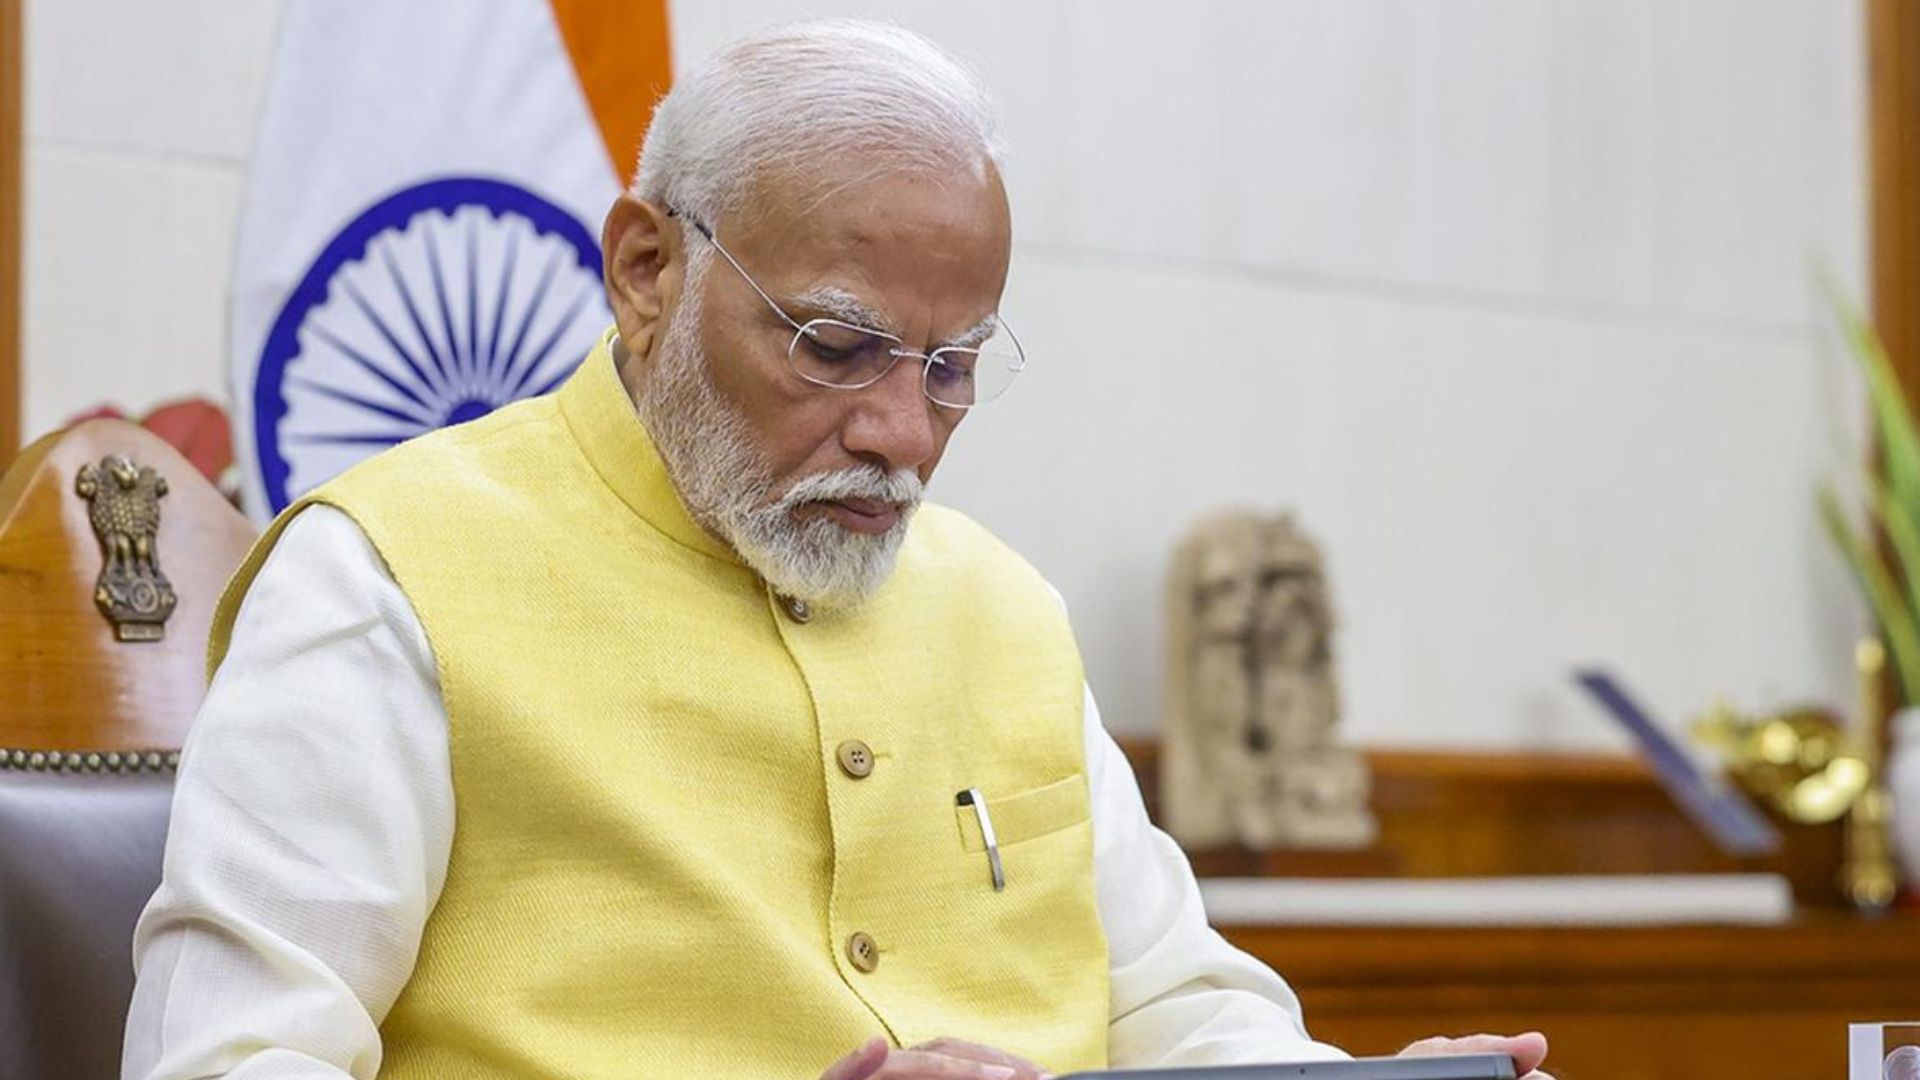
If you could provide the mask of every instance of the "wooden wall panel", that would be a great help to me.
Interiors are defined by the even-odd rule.
[[[1907,0],[1868,0],[1871,285],[1874,318],[1911,403],[1920,409],[1920,5]]]
[[[12,458],[20,446],[23,409],[20,345],[22,181],[23,126],[22,121],[23,66],[22,15],[23,0],[0,0],[0,467]]]
[[[1370,849],[1348,852],[1211,850],[1189,852],[1195,871],[1203,876],[1412,877],[1468,877],[1517,875],[1778,872],[1788,877],[1800,902],[1819,909],[1843,905],[1838,880],[1843,835],[1837,825],[1814,827],[1779,824],[1786,842],[1780,856],[1740,860],[1720,852],[1706,835],[1684,816],[1641,760],[1624,756],[1544,753],[1451,753],[1369,750],[1364,752],[1372,774],[1371,806],[1380,825],[1380,841]],[[1158,811],[1159,740],[1131,737],[1120,742],[1139,779],[1151,814]]]
[[[1832,1078],[1844,1075],[1846,1023],[1920,1018],[1920,984],[1911,975],[1920,964],[1920,926],[1907,914],[1883,919],[1811,913],[1785,926],[1421,928],[1226,927],[1227,938],[1284,973],[1300,995],[1311,1033],[1360,1054],[1386,1054],[1426,1034],[1539,1029],[1552,1040],[1551,1071],[1562,1080],[1697,1080],[1704,1077]]]

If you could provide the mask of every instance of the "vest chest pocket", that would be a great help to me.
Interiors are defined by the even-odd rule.
[[[999,848],[1004,850],[1024,841],[1036,839],[1081,823],[1090,817],[1089,800],[1083,775],[1077,773],[1036,788],[1009,794],[983,789],[985,808]],[[976,808],[971,805],[958,805],[954,812],[963,850],[969,853],[985,853],[986,845]]]
[[[1055,1003],[1072,997],[1065,985],[1093,973],[1104,979],[1105,953],[1095,907],[1091,810],[1085,776],[1077,770],[1060,779],[1025,790],[980,786],[995,845],[990,852],[974,804],[954,807],[958,843],[952,850],[953,890],[946,895],[945,920],[949,939],[966,941],[971,975],[965,980],[963,994],[987,1003],[1027,1000],[1037,1016],[1054,1015]]]

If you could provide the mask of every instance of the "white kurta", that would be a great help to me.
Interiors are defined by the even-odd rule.
[[[126,1031],[125,1080],[375,1077],[381,1060],[379,1026],[410,976],[425,924],[444,882],[456,815],[444,706],[428,641],[407,600],[358,526],[336,509],[314,505],[288,525],[242,602],[229,649],[188,739],[176,788],[162,884],[140,920],[134,944],[138,980]],[[1306,1037],[1296,997],[1279,975],[1228,944],[1207,925],[1188,862],[1172,840],[1150,824],[1129,765],[1103,727],[1089,692],[1084,730],[1095,842],[1096,895],[1111,967],[1110,1053],[1115,1066],[1336,1059],[1346,1055]]]

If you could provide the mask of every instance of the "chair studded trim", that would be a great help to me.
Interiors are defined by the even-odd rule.
[[[46,773],[140,774],[177,771],[180,753],[170,750],[120,751],[66,750],[37,750],[0,748],[0,772],[15,771]]]

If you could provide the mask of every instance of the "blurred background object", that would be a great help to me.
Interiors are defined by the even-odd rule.
[[[599,226],[606,209],[633,176],[640,134],[670,79],[665,0],[619,3],[586,0],[422,0],[343,7],[328,0],[284,0],[271,62],[266,66],[238,221],[226,342],[244,505],[262,521],[320,482],[388,446],[557,387],[613,319],[603,296]]]
[[[1842,723],[1821,709],[1800,709],[1748,719],[1721,704],[1694,725],[1695,738],[1720,753],[1735,780],[1781,815],[1800,824],[1824,824],[1842,816],[1868,784],[1868,769],[1850,740]]]
[[[1335,611],[1321,553],[1288,515],[1223,510],[1198,521],[1175,552],[1168,587],[1167,709],[1164,716],[1166,824],[1177,840],[1192,850],[1236,846],[1256,851],[1290,848],[1351,849],[1370,845],[1377,833],[1367,805],[1366,763],[1338,738],[1340,699],[1334,663]]]
[[[232,447],[230,421],[226,411],[217,403],[201,397],[160,404],[136,422],[166,441],[237,506],[239,501],[239,484]],[[71,417],[59,426],[66,428],[91,419],[133,419],[116,405],[100,405]]]

